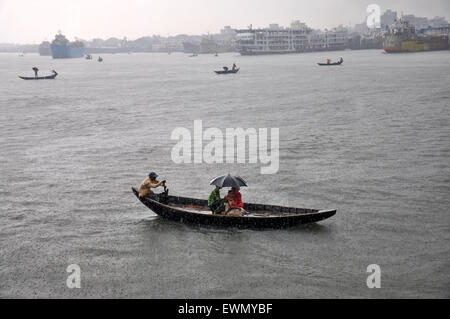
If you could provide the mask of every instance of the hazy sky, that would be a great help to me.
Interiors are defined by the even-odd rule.
[[[127,36],[131,39],[146,35],[158,34],[163,36],[181,34],[195,34],[218,33],[223,26],[228,25],[237,28],[244,28],[252,23],[254,27],[266,26],[272,22],[287,26],[293,20],[300,20],[315,28],[333,27],[340,24],[349,25],[365,21],[367,6],[372,3],[379,4],[383,12],[389,8],[408,14],[430,17],[441,16],[450,17],[450,0],[317,0],[313,1],[309,0],[0,0],[0,42],[27,43],[38,43],[45,39],[52,40],[56,31],[61,30],[70,38],[77,37],[85,39]]]

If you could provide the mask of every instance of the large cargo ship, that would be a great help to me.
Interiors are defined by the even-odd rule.
[[[54,59],[61,59],[80,58],[84,57],[85,51],[83,42],[79,41],[71,42],[63,35],[60,33],[56,35],[56,36],[51,45],[51,54]]]
[[[292,24],[290,28],[284,28],[275,24],[263,29],[253,29],[252,27],[242,30],[237,30],[237,44],[239,51],[242,55],[288,54],[295,53],[321,51],[329,51],[342,50],[346,49],[348,42],[348,34],[346,29],[342,29],[328,30],[324,32],[310,29],[306,24],[297,21]]]
[[[51,46],[50,42],[46,41],[45,41],[41,43],[39,47],[39,54],[42,56],[51,56]]]
[[[384,50],[388,53],[415,52],[425,51],[446,50],[449,48],[449,28],[430,28],[417,31],[415,27],[411,25],[407,20],[399,19],[392,25],[384,36],[383,43]]]

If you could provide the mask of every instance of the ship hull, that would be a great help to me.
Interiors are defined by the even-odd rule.
[[[449,50],[448,37],[434,37],[434,38],[414,40],[398,40],[394,38],[389,38],[385,40],[384,44],[384,48],[385,52],[390,53],[404,53],[419,52],[428,51]]]
[[[84,57],[85,53],[85,51],[83,47],[75,47],[56,45],[52,45],[51,48],[51,54],[54,59],[65,59],[80,58]]]

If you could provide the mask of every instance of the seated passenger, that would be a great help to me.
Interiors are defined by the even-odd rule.
[[[152,190],[153,188],[157,188],[163,186],[165,186],[166,181],[162,181],[160,182],[155,179],[159,176],[155,173],[153,172],[149,174],[149,175],[141,184],[139,188],[139,197],[143,198],[144,197],[148,196],[153,199],[155,198],[154,194]]]
[[[236,207],[239,208],[243,209],[244,207],[244,205],[242,201],[242,196],[240,192],[240,188],[233,187],[231,191],[233,192],[235,199],[236,203]]]
[[[225,207],[225,201],[221,199],[220,194],[221,187],[217,186],[212,192],[209,197],[208,202],[208,206],[214,214],[220,214],[224,211]]]
[[[244,205],[242,201],[242,196],[239,191],[239,188],[232,188],[228,193],[226,200],[227,200],[226,213],[227,216],[240,217],[244,216],[245,212],[246,213],[244,209],[243,210]]]

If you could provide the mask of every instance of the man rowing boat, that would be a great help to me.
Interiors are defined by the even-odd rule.
[[[163,186],[165,186],[166,182],[165,180],[160,182],[161,181],[156,180],[158,176],[155,172],[151,172],[147,178],[142,182],[139,188],[139,197],[143,198],[148,196],[153,198],[155,194],[153,193],[152,189],[157,188]]]
[[[38,78],[38,73],[39,69],[37,67],[33,67],[32,70],[33,70],[35,74],[35,78]]]

